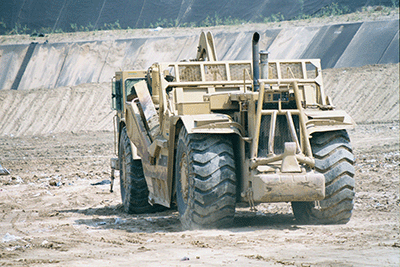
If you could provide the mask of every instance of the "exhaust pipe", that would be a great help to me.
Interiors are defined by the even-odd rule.
[[[268,79],[268,60],[269,52],[267,51],[260,51],[260,63],[261,75],[261,79]]]
[[[259,50],[259,46],[258,41],[259,43],[260,36],[258,32],[256,32],[253,34],[252,45],[252,51],[253,71],[253,85],[254,91],[258,91],[259,90],[259,86],[260,70],[259,63],[260,59]]]

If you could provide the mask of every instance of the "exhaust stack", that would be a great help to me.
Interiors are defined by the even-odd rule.
[[[268,60],[269,52],[267,51],[260,51],[260,63],[261,75],[261,79],[268,79]]]
[[[253,85],[254,91],[258,91],[259,90],[259,86],[260,70],[259,63],[260,59],[259,50],[259,46],[258,41],[259,43],[260,36],[258,32],[256,32],[253,34],[252,45],[252,51],[253,71]]]

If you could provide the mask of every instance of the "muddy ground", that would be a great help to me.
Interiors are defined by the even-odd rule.
[[[0,137],[2,148],[2,164],[10,169],[12,175],[0,177],[0,265],[9,266],[109,266],[113,264],[119,266],[219,266],[399,266],[400,245],[399,236],[399,123],[362,124],[350,133],[356,157],[356,196],[353,217],[347,225],[297,225],[288,203],[258,205],[258,212],[250,212],[246,204],[238,207],[233,227],[221,230],[182,231],[176,209],[153,214],[129,215],[124,213],[120,204],[119,185],[117,180],[115,193],[109,193],[109,185],[91,185],[110,178],[109,160],[113,150],[113,135],[111,131],[64,133],[16,137],[7,135]]]

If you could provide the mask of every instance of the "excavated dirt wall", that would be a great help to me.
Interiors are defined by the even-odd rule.
[[[110,106],[111,98],[110,82],[81,84],[77,86],[49,89],[15,90],[0,90],[0,135],[13,135],[17,136],[28,135],[43,135],[64,132],[95,131],[111,131],[113,113]],[[335,106],[339,109],[344,109],[354,118],[357,123],[367,123],[390,122],[399,120],[399,96],[398,92],[399,84],[399,64],[386,64],[382,65],[371,65],[355,68],[324,69],[324,83],[327,95],[331,96]]]
[[[106,82],[110,80],[117,69],[146,69],[154,62],[161,61],[165,62],[191,58],[195,56],[200,30],[185,33],[164,35],[160,32],[148,37],[136,36],[129,39],[107,38],[101,40],[55,43],[51,40],[47,42],[0,46],[0,89],[13,89],[22,90],[38,88],[55,88],[65,86],[75,86],[83,83]],[[213,31],[218,56],[220,60],[251,60],[251,39],[255,29],[261,34],[260,48],[270,51],[270,59],[321,58],[323,68],[361,67],[365,65],[395,63],[399,63],[399,40],[398,36],[399,20],[393,20],[346,23],[318,26],[279,28],[267,28],[264,24],[250,30],[247,26],[228,31],[223,28],[218,28]]]

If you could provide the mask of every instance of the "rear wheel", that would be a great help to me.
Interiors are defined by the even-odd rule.
[[[301,223],[343,224],[349,222],[353,208],[353,201],[355,193],[354,188],[355,183],[354,176],[354,157],[350,143],[349,137],[346,130],[336,131],[320,133],[315,133],[310,141],[312,147],[313,155],[315,159],[315,170],[325,175],[325,199],[318,202],[292,202],[292,207],[296,220]]]
[[[127,134],[126,127],[124,127],[121,132],[119,146],[119,155],[120,183],[121,197],[125,212],[130,213],[139,213],[154,212],[159,207],[155,206],[151,206],[148,202],[148,193],[149,195],[147,184],[144,175],[141,160],[133,160],[132,154],[132,150],[129,138]]]
[[[226,136],[216,135],[194,134],[188,134],[184,126],[180,132],[177,146],[177,150],[175,162],[175,170],[177,203],[181,221],[183,228],[188,229],[210,228],[226,226],[232,223],[235,211],[236,197],[236,180],[234,155],[231,141]]]

